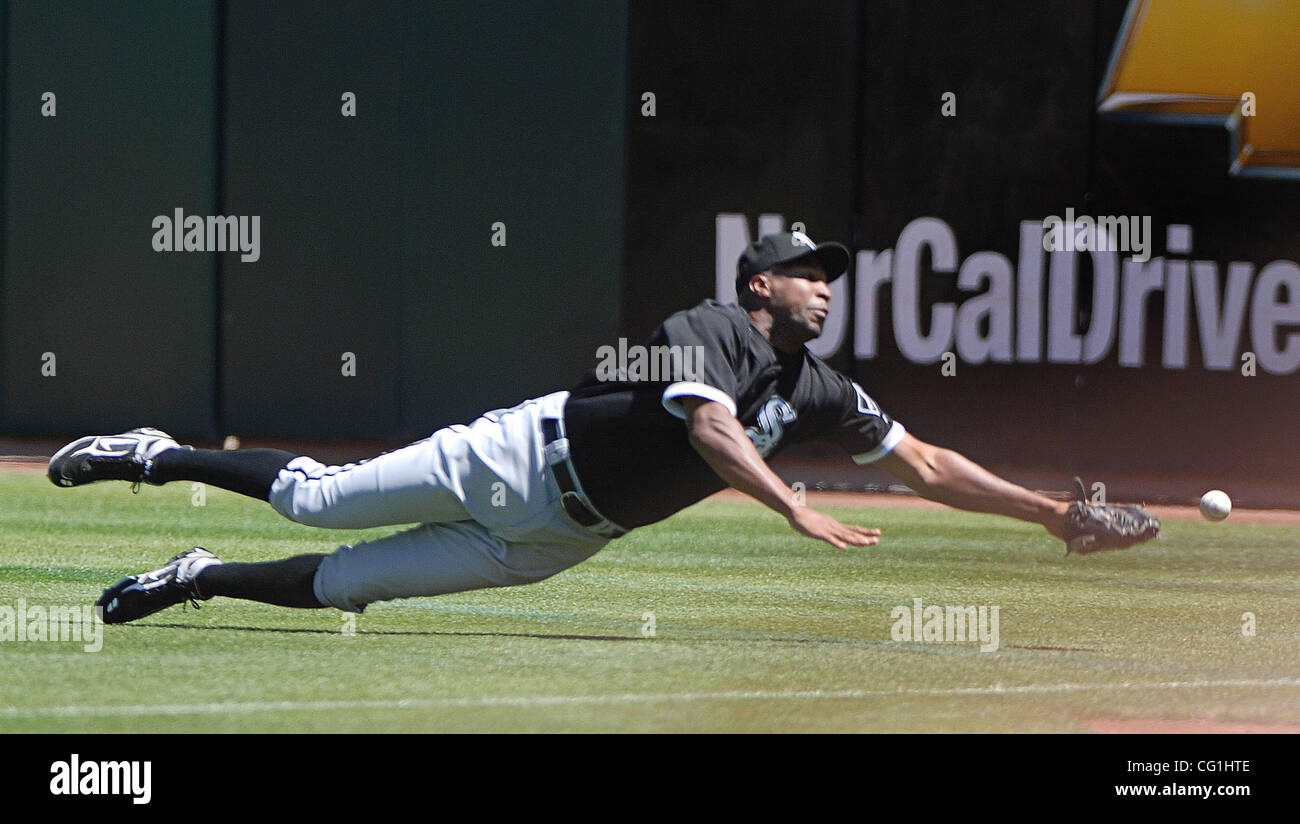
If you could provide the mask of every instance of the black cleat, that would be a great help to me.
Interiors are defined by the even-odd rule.
[[[111,436],[88,436],[69,443],[51,457],[47,477],[57,486],[70,487],[105,480],[126,480],[137,486],[147,480],[147,474],[154,458],[163,451],[180,447],[171,436],[160,430],[146,427]]]
[[[125,623],[153,614],[165,608],[189,601],[197,608],[197,601],[208,599],[199,593],[194,578],[205,568],[223,563],[213,554],[200,546],[174,556],[164,567],[126,578],[104,591],[95,605],[102,609],[101,618],[105,624]]]

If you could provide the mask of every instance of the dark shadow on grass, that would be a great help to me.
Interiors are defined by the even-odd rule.
[[[622,641],[641,641],[646,640],[638,637],[620,636],[600,636],[565,634],[520,633],[498,632],[416,631],[403,631],[399,630],[385,631],[363,630],[357,629],[355,636],[416,636],[439,637],[501,637],[549,640]],[[222,625],[210,626],[168,623],[170,624],[144,624],[134,625],[140,628],[155,628],[203,631],[229,631],[297,634],[310,634],[342,636],[339,630],[308,628],[255,627]]]

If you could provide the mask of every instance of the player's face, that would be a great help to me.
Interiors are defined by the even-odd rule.
[[[777,267],[772,270],[770,311],[773,319],[772,339],[799,345],[820,336],[829,313],[831,290],[824,270],[818,262],[799,262]]]

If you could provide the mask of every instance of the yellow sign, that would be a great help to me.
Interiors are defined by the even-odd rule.
[[[1224,124],[1233,133],[1230,173],[1245,175],[1300,177],[1300,0],[1131,0],[1098,99],[1100,112],[1182,122]]]

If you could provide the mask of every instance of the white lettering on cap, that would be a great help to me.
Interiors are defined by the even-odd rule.
[[[798,231],[791,232],[793,242],[796,244],[803,245],[813,250],[817,250],[817,246],[805,233]]]

